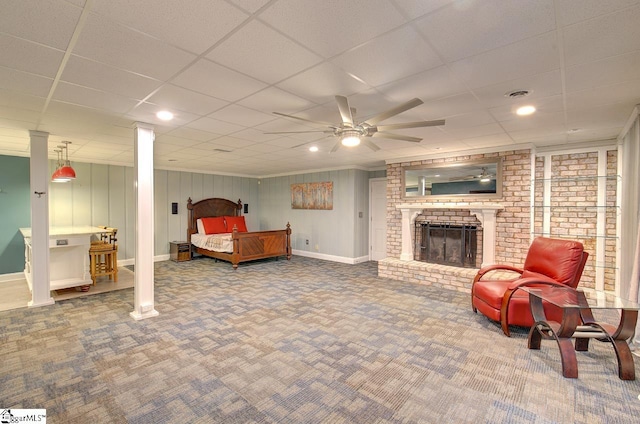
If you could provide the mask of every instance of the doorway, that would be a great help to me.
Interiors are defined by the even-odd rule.
[[[369,230],[370,252],[369,259],[373,261],[378,261],[386,257],[387,233],[387,227],[386,210],[387,206],[386,185],[386,177],[381,178],[374,178],[369,180],[369,209],[370,223]]]

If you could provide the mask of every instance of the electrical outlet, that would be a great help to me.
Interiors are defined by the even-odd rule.
[[[319,251],[319,246],[317,243],[315,246],[315,250],[318,251]]]
[[[309,245],[309,239],[306,239],[306,245]]]

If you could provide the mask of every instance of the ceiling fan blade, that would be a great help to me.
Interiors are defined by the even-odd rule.
[[[393,124],[383,125],[378,125],[377,128],[379,131],[383,131],[399,129],[414,128],[421,127],[440,126],[445,124],[445,120],[434,120],[432,121],[420,121],[404,123]]]
[[[341,144],[341,140],[338,140],[336,144],[334,146],[330,151],[329,153],[333,153],[337,151],[340,148]]]
[[[312,133],[320,133],[333,134],[333,131],[319,130],[311,130],[309,131],[294,131],[274,132],[265,132],[262,134],[293,134]]]
[[[374,125],[379,122],[383,121],[389,118],[423,104],[423,101],[417,98],[411,100],[393,108],[385,112],[379,114],[373,117],[366,120],[365,123],[370,125]]]
[[[380,150],[381,149],[368,138],[362,138],[361,141],[364,145],[370,148],[371,150],[376,151]]]
[[[352,113],[351,109],[349,106],[347,98],[343,96],[336,95],[335,97],[343,123],[349,126],[353,127],[354,125]]]
[[[277,112],[271,112],[274,114],[282,117],[294,119],[302,121],[320,125],[327,126],[332,128],[336,128],[333,124],[325,122],[319,121],[310,120],[308,119],[295,116]]]
[[[385,132],[377,132],[372,135],[372,137],[401,140],[412,142],[419,142],[423,139],[421,138],[420,138]]]

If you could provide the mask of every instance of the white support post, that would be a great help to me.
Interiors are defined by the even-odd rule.
[[[154,306],[154,213],[153,209],[154,201],[154,180],[153,157],[154,130],[152,126],[144,123],[136,123],[134,130],[134,158],[136,218],[135,261],[134,294],[134,310],[130,314],[135,320],[139,320],[159,315]]]
[[[496,219],[497,209],[470,209],[470,213],[476,216],[482,225],[483,231],[483,252],[481,268],[495,264],[496,225]]]
[[[415,219],[420,212],[419,210],[415,210],[404,208],[401,209],[402,216],[401,247],[401,251],[400,260],[405,261],[411,261],[414,259],[413,246],[411,235],[411,229]]]
[[[49,249],[49,199],[48,195],[49,183],[48,150],[48,139],[49,133],[31,130],[30,135],[30,187],[31,221],[31,257],[32,299],[28,303],[28,307],[36,307],[50,305],[55,303],[50,294]]]

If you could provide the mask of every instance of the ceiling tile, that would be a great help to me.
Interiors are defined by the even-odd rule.
[[[536,139],[546,137],[555,136],[553,137],[564,136],[567,134],[567,128],[565,124],[555,125],[550,124],[548,125],[541,125],[526,129],[509,131],[508,133],[513,140],[517,142],[532,142]]]
[[[394,0],[408,16],[412,19],[416,18],[435,11],[440,8],[449,4],[455,1],[455,2],[460,3],[455,0]]]
[[[234,71],[212,62],[206,59],[200,59],[195,63],[173,79],[172,83],[182,87],[201,92],[217,98],[229,101],[236,101],[252,94],[266,87],[267,84]]]
[[[234,4],[251,13],[255,13],[259,9],[269,2],[271,0],[229,0]]]
[[[159,146],[164,146],[161,151],[166,151],[171,149],[166,146],[178,146],[182,148],[187,147],[195,146],[202,143],[200,141],[188,139],[181,137],[168,134],[160,134],[162,135],[157,135],[155,140],[156,142],[155,144]]]
[[[238,102],[238,104],[249,108],[267,113],[278,112],[291,114],[301,110],[307,109],[315,105],[315,104],[307,100],[287,92],[275,87],[269,87]]]
[[[494,147],[502,147],[506,146],[510,144],[514,144],[512,139],[506,134],[502,133],[503,134],[496,134],[479,137],[471,138],[466,138],[464,142],[469,148],[476,149]]]
[[[121,114],[126,112],[136,105],[136,101],[125,97],[99,91],[84,87],[61,82],[58,85],[54,94],[53,99],[58,101],[65,102],[88,107],[101,110],[107,110]]]
[[[202,142],[211,140],[220,136],[220,134],[217,134],[186,127],[181,127],[173,130],[169,132],[169,135],[173,136]]]
[[[26,41],[7,35],[0,33],[0,66],[23,71],[50,78],[55,77],[62,60],[64,52]]]
[[[282,88],[290,92],[319,104],[325,103],[332,100],[336,94],[347,96],[357,92],[369,89],[370,87],[364,83],[349,75],[344,71],[333,64],[328,62],[324,62],[310,69],[279,83],[278,87]],[[313,80],[313,85],[308,82]]]
[[[447,66],[442,66],[380,86],[378,90],[395,101],[401,102],[412,98],[417,97],[424,101],[436,99],[449,96],[467,91],[464,87],[449,70]]]
[[[470,127],[456,129],[452,128],[445,129],[445,131],[453,136],[458,139],[465,139],[469,138],[482,137],[492,135],[501,134],[505,134],[504,130],[499,124],[495,123],[488,124]]]
[[[170,109],[174,116],[171,121],[163,121],[156,117],[156,113],[162,108],[155,104],[143,103],[138,105],[132,110],[127,113],[126,117],[133,121],[143,122],[155,125],[156,133],[164,131],[167,131],[173,129],[190,122],[198,118],[198,115],[178,110]]]
[[[45,103],[45,99],[0,90],[0,117],[12,120],[23,121],[31,123],[37,122]],[[0,125],[6,128],[7,128],[7,125]]]
[[[239,138],[231,136],[224,136],[214,140],[213,143],[229,150],[234,151],[240,148],[255,144],[253,141],[246,140]]]
[[[206,56],[210,59],[254,78],[270,83],[275,83],[316,64],[322,59],[260,22],[252,21],[237,32],[232,35]],[[256,66],[257,62],[261,66]]]
[[[559,54],[557,48],[557,41],[555,33],[551,32],[541,36],[527,39],[478,55],[452,63],[450,68],[460,80],[471,88],[475,88],[499,83],[508,80],[514,80],[529,75],[537,74],[551,71],[559,68]]]
[[[93,10],[98,13],[125,25],[143,32],[166,42],[197,54],[201,54],[246,19],[248,15],[244,12],[222,0],[191,0],[187,1],[165,0],[110,0],[94,3]]]
[[[66,50],[79,19],[82,9],[63,1],[21,0],[19,1],[3,1],[2,6],[2,13],[0,13],[0,27],[3,32],[21,38],[61,50]]]
[[[143,99],[154,90],[161,85],[160,81],[122,70],[93,61],[72,55],[67,63],[61,76],[61,80],[71,83],[139,100]]]
[[[326,58],[333,56],[390,30],[404,23],[404,19],[398,11],[386,0],[352,0],[348,1],[334,0],[319,1],[313,0],[280,0],[261,14],[259,18]]]
[[[562,94],[562,84],[561,71],[558,69],[552,71],[507,81],[492,85],[474,89],[473,92],[485,106],[492,107],[520,102],[529,102],[535,99],[547,97],[555,95]],[[518,90],[525,90],[530,93],[525,97],[510,97],[505,94]]]
[[[600,0],[556,0],[557,7],[560,18],[560,23],[565,26],[596,17],[605,14],[634,5],[640,4],[640,0],[608,0],[604,1]]]
[[[586,108],[622,102],[634,103],[639,101],[640,97],[640,72],[638,72],[638,79],[611,85],[597,87],[567,94],[567,106],[569,110],[575,109]]]
[[[2,67],[0,67],[0,89],[8,90],[45,98],[47,97],[51,88],[53,81],[52,79],[25,72]]]
[[[110,20],[96,15],[89,15],[82,35],[78,40],[74,53],[81,56],[149,77],[165,81],[195,59],[194,55],[164,43],[156,39],[117,24]]]
[[[506,2],[502,0],[485,0],[473,2],[467,2],[465,7],[460,7],[455,3],[441,9],[420,19],[416,23],[418,28],[424,33],[435,48],[447,61],[453,61],[506,46],[512,43],[555,30],[555,16],[553,0],[540,0],[532,2]]]
[[[556,95],[543,98],[533,99],[529,99],[526,97],[508,104],[489,109],[490,112],[498,122],[516,120],[524,120],[522,121],[539,119],[544,116],[551,116],[556,115],[561,116],[565,115],[562,112],[564,108],[563,100],[561,95]],[[536,112],[532,115],[526,116],[519,116],[516,114],[516,110],[523,105],[532,105],[536,108]]]
[[[187,127],[222,135],[226,135],[240,131],[245,127],[207,117],[203,117],[189,123]]]
[[[253,141],[258,143],[262,143],[280,137],[280,135],[266,134],[262,131],[257,130],[253,128],[247,128],[247,129],[234,133],[234,136],[247,140]]]
[[[604,105],[590,108],[569,110],[567,123],[569,128],[594,128],[598,126],[605,127],[621,127],[625,125],[637,102],[628,102],[626,103],[620,103]]]
[[[170,84],[166,84],[160,88],[157,92],[148,99],[148,102],[152,103],[160,107],[171,111],[176,110],[180,110],[199,115],[207,115],[212,112],[220,109],[227,105],[228,102],[193,91],[189,90]]]
[[[448,116],[444,127],[439,127],[446,131],[450,129],[459,129],[494,123],[497,122],[490,113],[484,109],[468,113],[463,113],[458,115]]]
[[[346,71],[373,86],[384,84],[416,73],[442,65],[442,61],[417,32],[412,27],[404,27],[376,38],[333,59],[332,62]]]
[[[540,113],[536,112],[534,115],[521,117],[514,116],[513,114],[512,119],[500,121],[500,123],[507,133],[511,133],[513,131],[519,131],[528,130],[536,128],[543,128],[551,126],[555,127],[558,126],[564,126],[566,131],[567,127],[565,123],[564,115],[559,113]]]
[[[453,116],[480,110],[482,107],[481,103],[470,93],[464,93],[456,95],[426,102],[421,106],[419,107],[421,112],[425,119],[441,119],[449,116]]]
[[[565,61],[569,66],[588,62],[640,49],[640,9],[640,5],[635,7],[605,15],[567,27],[563,31]]]
[[[638,78],[640,66],[640,50],[633,52],[579,65],[567,67],[565,73],[566,77],[566,89],[568,93],[601,86],[614,84],[625,81],[634,80]]]
[[[236,104],[232,104],[209,115],[209,117],[223,121],[246,126],[254,126],[276,119],[275,116],[253,110]]]

